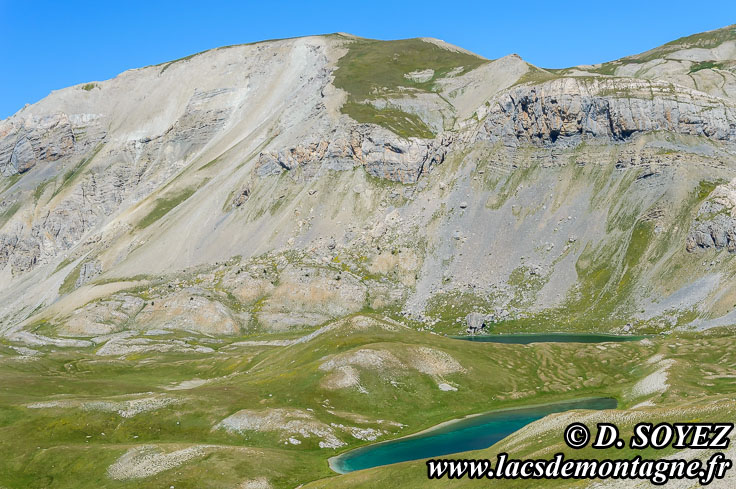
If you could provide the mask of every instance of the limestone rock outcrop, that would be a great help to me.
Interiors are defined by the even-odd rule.
[[[726,100],[692,90],[666,83],[632,79],[593,79],[564,78],[537,85],[524,85],[513,89],[493,100],[484,108],[479,109],[479,117],[485,121],[478,137],[492,141],[501,140],[509,144],[533,144],[542,145],[578,143],[583,137],[603,138],[613,141],[624,140],[637,133],[660,131],[707,137],[716,140],[736,142],[736,108]]]
[[[736,252],[736,217],[734,213],[736,209],[736,179],[728,183],[717,186],[701,206],[689,230],[686,247],[688,252],[693,252],[710,248],[714,248],[718,250],[725,249],[732,253]]]
[[[3,121],[0,125],[0,173],[5,176],[26,172],[40,162],[52,162],[74,154],[82,154],[105,138],[104,117],[94,114],[76,114],[71,116],[62,112],[39,116],[33,116]]]
[[[480,332],[488,326],[489,326],[494,317],[491,313],[491,315],[482,314],[477,312],[471,312],[466,317],[466,326],[467,324],[466,332],[474,334]]]
[[[432,140],[417,138],[402,138],[383,128],[369,125],[356,125],[349,131],[338,131],[332,138],[303,142],[297,146],[278,151],[265,151],[260,154],[256,166],[256,172],[260,177],[300,168],[304,169],[306,176],[312,176],[320,169],[345,170],[360,166],[373,176],[407,184],[416,183],[420,176],[431,167],[442,163],[454,139],[453,134],[445,133]]]

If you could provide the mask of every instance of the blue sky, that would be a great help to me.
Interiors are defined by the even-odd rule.
[[[736,23],[736,1],[654,1],[582,2],[490,1],[467,2],[451,0],[411,2],[374,0],[361,2],[306,0],[296,2],[262,1],[219,2],[215,1],[144,1],[111,2],[0,0],[0,67],[0,118],[6,118],[26,104],[38,101],[52,90],[83,82],[108,79],[124,70],[162,62],[218,46],[277,38],[343,31],[364,37],[388,39],[428,36],[439,38],[490,58],[495,58],[514,52],[535,65],[552,68],[606,61],[643,51],[679,37]]]

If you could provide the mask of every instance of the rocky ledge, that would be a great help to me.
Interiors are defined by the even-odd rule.
[[[691,225],[686,246],[687,252],[693,252],[710,248],[721,249],[726,249],[730,252],[736,252],[736,218],[734,212],[736,205],[736,179],[727,184],[717,186],[701,206],[695,219]]]
[[[315,138],[285,149],[260,153],[256,166],[256,172],[259,177],[302,168],[306,177],[313,177],[320,168],[335,170],[346,170],[361,166],[373,176],[407,184],[416,182],[422,174],[434,165],[441,164],[455,138],[452,133],[445,133],[433,139],[410,138],[406,139],[378,126],[367,124],[360,124],[345,130],[338,130],[328,139]]]
[[[584,137],[606,138],[613,141],[625,139],[638,132],[665,131],[679,134],[701,136],[724,141],[736,142],[736,108],[723,99],[667,83],[633,79],[616,79],[563,78],[538,85],[523,85],[505,92],[478,110],[478,118],[485,121],[477,137],[482,140],[502,141],[509,145],[528,144],[542,145],[561,144],[575,145]]]

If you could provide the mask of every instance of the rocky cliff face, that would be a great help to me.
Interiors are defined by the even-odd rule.
[[[454,139],[453,134],[447,133],[432,140],[412,139],[401,138],[389,131],[379,127],[364,125],[354,125],[348,134],[342,131],[328,139],[304,143],[275,152],[261,152],[256,163],[256,175],[261,176],[273,175],[300,167],[304,168],[306,178],[314,177],[317,169],[322,168],[330,170],[350,170],[361,166],[369,174],[379,178],[409,184],[416,183],[424,171],[428,171],[431,167],[442,163]]]
[[[526,144],[578,144],[584,137],[603,138],[612,141],[622,141],[638,133],[661,131],[679,134],[703,136],[711,139],[732,142],[736,140],[736,110],[729,101],[666,83],[642,80],[563,78],[538,85],[518,87],[500,96],[478,114],[484,120],[482,136],[492,141],[500,139]]]
[[[513,328],[565,312],[568,320],[612,331],[630,322],[640,330],[669,328],[680,323],[681,311],[699,311],[691,324],[712,325],[731,317],[715,286],[693,292],[692,283],[699,280],[723,287],[732,267],[728,252],[736,249],[731,182],[736,168],[736,106],[730,90],[700,90],[657,72],[658,57],[688,56],[687,67],[702,63],[730,78],[728,27],[716,46],[692,53],[687,46],[653,55],[651,69],[628,73],[626,59],[604,66],[548,71],[530,66],[514,55],[490,62],[428,39],[381,44],[338,35],[278,41],[212,50],[181,61],[126,72],[114,79],[61,90],[0,123],[0,270],[1,330],[10,335],[23,328],[76,336],[97,336],[152,329],[231,335],[311,326],[367,308],[409,318],[437,331],[460,331],[465,317],[494,317],[494,327]],[[385,86],[374,86],[352,51],[368,46],[389,59],[401,59],[400,72],[384,74]]]
[[[5,176],[25,173],[39,162],[50,162],[75,154],[82,154],[104,137],[104,130],[94,116],[74,116],[70,118],[65,112],[4,121],[0,129],[0,171]]]
[[[736,217],[734,217],[734,208],[736,204],[736,182],[732,181],[716,187],[699,209],[691,225],[687,243],[687,251],[693,252],[710,248],[725,249],[732,253],[736,252]]]

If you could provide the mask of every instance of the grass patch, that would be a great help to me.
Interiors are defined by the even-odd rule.
[[[22,175],[19,173],[15,173],[5,178],[6,179],[5,184],[3,187],[2,192],[3,192],[13,186],[20,179]]]
[[[455,70],[464,73],[478,67],[486,61],[474,55],[447,50],[429,42],[416,39],[390,41],[364,40],[351,40],[347,46],[348,51],[338,62],[338,67],[335,73],[334,85],[348,93],[347,103],[343,106],[342,111],[359,122],[377,124],[395,132],[402,137],[432,137],[431,132],[423,122],[415,115],[411,115],[397,109],[377,110],[364,102],[392,95],[408,95],[414,92],[433,92],[436,80]],[[428,69],[434,70],[433,74],[427,81],[417,81],[404,77],[405,74]]]
[[[474,55],[449,51],[434,44],[417,39],[407,39],[394,41],[356,40],[348,45],[348,53],[339,60],[334,83],[336,87],[347,91],[351,100],[358,101],[373,98],[379,93],[397,93],[400,87],[408,87],[430,92],[435,81],[454,69],[462,68],[462,74],[487,62]],[[434,69],[434,74],[428,81],[420,82],[407,79],[404,74],[425,69]]]
[[[433,329],[439,332],[454,334],[463,333],[467,327],[465,319],[467,315],[473,312],[488,313],[492,312],[494,309],[495,302],[493,297],[476,295],[471,293],[459,291],[452,291],[433,295],[428,302],[426,310],[426,316],[440,320]],[[460,323],[456,320],[460,318]]]
[[[221,160],[223,156],[221,156],[214,159],[202,166],[196,170],[197,172],[206,170],[213,167],[218,164]]]
[[[140,230],[146,228],[157,221],[180,204],[189,198],[196,191],[196,187],[188,187],[177,192],[173,192],[169,195],[155,200],[152,210],[136,225],[136,229]]]
[[[654,233],[654,223],[647,221],[638,221],[633,228],[627,249],[623,261],[625,267],[623,275],[618,285],[617,295],[621,296],[628,292],[633,279],[637,273],[638,266],[650,246]]]
[[[174,60],[165,63],[159,73],[159,75],[161,75],[171,66],[176,63],[184,61],[187,61],[201,54],[208,52],[210,50],[208,50],[196,53]]]
[[[689,73],[695,73],[695,72],[707,69],[722,69],[723,65],[719,63],[712,61],[706,61],[702,62],[694,63],[690,69]]]
[[[709,48],[714,48],[725,42],[736,39],[736,26],[732,25],[706,32],[699,33],[684,37],[674,40],[663,45],[660,49],[671,48],[680,48],[684,46],[690,47]]]
[[[659,59],[665,59],[669,54],[683,49],[696,48],[712,49],[725,42],[736,39],[736,27],[728,26],[723,28],[708,32],[699,33],[677,39],[642,53],[603,63],[598,66],[590,68],[585,68],[585,71],[610,76],[615,75],[616,68],[630,64],[642,64]],[[690,73],[713,67],[721,68],[711,61],[701,63],[696,63]],[[578,67],[572,67],[559,70],[547,70],[563,74],[568,74]],[[702,68],[696,67],[703,64]]]
[[[0,215],[0,228],[2,228],[15,214],[19,209],[21,205],[21,201],[17,201],[4,210]]]
[[[525,84],[530,84],[534,85],[544,83],[544,82],[557,79],[561,77],[555,70],[546,70],[531,66],[530,66],[528,71],[524,74],[515,82],[513,86]]]
[[[44,192],[46,188],[52,181],[53,180],[47,180],[38,185],[34,191],[34,199],[36,203],[38,203]]]
[[[348,102],[343,107],[343,112],[347,114],[359,123],[370,123],[382,126],[390,130],[401,137],[407,138],[412,137],[429,138],[433,138],[435,135],[423,121],[416,114],[410,114],[394,108],[390,108],[378,109],[370,105],[352,102]]]
[[[725,42],[736,39],[736,28],[729,26],[712,31],[699,33],[677,39],[655,48],[640,54],[624,58],[619,61],[631,63],[644,63],[658,59],[663,59],[669,54],[682,49],[699,48],[709,49],[714,48]]]
[[[74,261],[76,259],[75,258],[71,256],[66,258],[55,268],[55,269],[53,273],[54,274],[58,272]]]
[[[499,190],[491,194],[491,195],[486,203],[486,207],[493,210],[497,210],[504,206],[509,199],[513,197],[518,190],[520,186],[526,182],[535,181],[538,176],[539,167],[533,164],[526,165],[528,166],[513,168],[511,173],[507,176]],[[491,176],[489,171],[489,178]]]
[[[82,264],[80,263],[67,275],[62,283],[59,288],[59,294],[64,295],[69,293],[73,291],[76,287],[76,283],[79,278]]]

